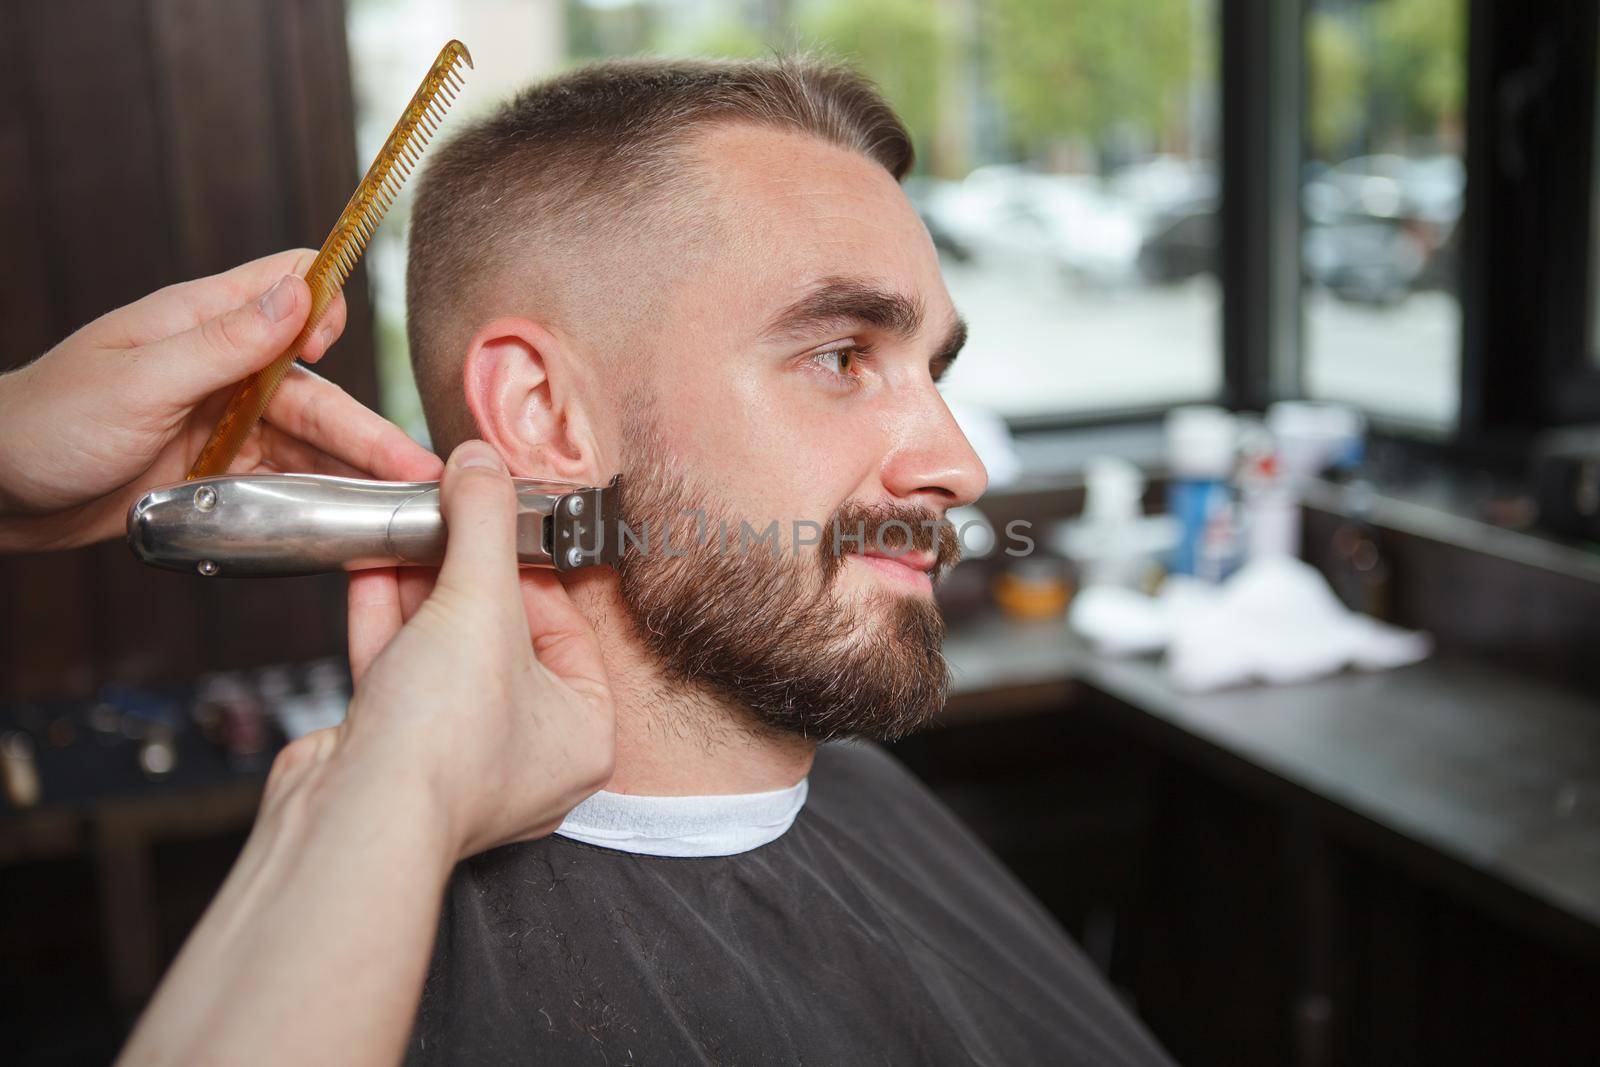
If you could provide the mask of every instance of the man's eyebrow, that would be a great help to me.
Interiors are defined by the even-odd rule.
[[[814,290],[778,313],[768,323],[762,334],[773,339],[801,339],[822,327],[865,324],[901,337],[910,338],[920,330],[924,316],[920,300],[861,280],[842,278],[829,278],[823,280]]]
[[[958,316],[946,335],[945,339],[930,359],[930,371],[934,380],[939,381],[954,362],[967,341],[968,329],[966,322]]]

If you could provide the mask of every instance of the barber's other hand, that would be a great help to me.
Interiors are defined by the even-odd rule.
[[[549,834],[575,805],[606,783],[612,772],[615,747],[615,713],[598,638],[552,571],[517,570],[515,539],[515,493],[501,458],[484,442],[469,441],[452,454],[440,490],[449,535],[445,560],[424,600],[413,582],[427,582],[426,572],[367,571],[351,576],[349,601],[350,653],[356,692],[342,726],[303,738],[282,755],[272,777],[291,777],[321,763],[348,788],[386,792],[401,812],[421,809],[441,818],[446,860],[451,863],[494,846]]]
[[[183,479],[214,427],[238,381],[270,363],[290,346],[309,314],[312,296],[300,274],[315,253],[298,249],[266,257],[224,273],[171,286],[109,313],[77,331],[35,362],[0,378],[0,548],[31,550],[77,546],[120,534],[128,508],[145,490]],[[233,472],[296,471],[402,480],[437,478],[440,460],[339,388],[298,365],[292,369],[232,467]],[[345,302],[340,296],[303,354],[307,362],[319,360],[345,327]]]

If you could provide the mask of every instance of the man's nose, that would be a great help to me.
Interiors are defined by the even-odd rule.
[[[987,485],[987,471],[939,393],[931,390],[914,414],[904,421],[902,436],[886,458],[882,475],[885,487],[893,496],[943,510],[972,503],[981,496]]]

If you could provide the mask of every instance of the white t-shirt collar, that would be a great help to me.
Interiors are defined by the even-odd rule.
[[[587,844],[638,854],[665,857],[701,857],[724,856],[750,851],[777,839],[788,830],[804,804],[808,791],[807,778],[791,787],[764,793],[703,796],[642,796],[599,791],[578,805],[554,833]]]

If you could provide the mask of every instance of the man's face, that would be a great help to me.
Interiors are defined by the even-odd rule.
[[[740,126],[712,130],[699,143],[697,179],[710,185],[709,232],[728,237],[674,284],[670,314],[645,342],[635,392],[648,399],[623,416],[621,457],[630,523],[673,526],[675,550],[689,535],[683,509],[699,510],[717,544],[702,544],[686,559],[653,551],[633,554],[622,569],[622,590],[646,643],[679,674],[729,691],[768,724],[817,736],[893,736],[919,725],[943,703],[945,676],[932,583],[953,558],[953,538],[938,526],[948,508],[977,499],[987,477],[934,385],[964,339],[928,234],[896,182],[872,160],[809,137]],[[778,555],[741,537],[742,521],[759,532],[775,519],[779,528]],[[860,540],[835,541],[835,525]]]

